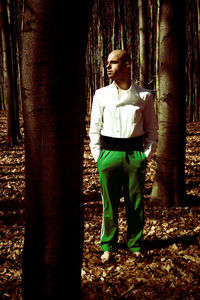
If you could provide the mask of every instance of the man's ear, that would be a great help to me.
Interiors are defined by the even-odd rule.
[[[131,63],[127,61],[125,64],[128,70],[129,69],[131,68]]]

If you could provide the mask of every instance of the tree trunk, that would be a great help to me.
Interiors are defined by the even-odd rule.
[[[76,2],[67,3],[50,0],[27,0],[25,4],[24,18],[23,22],[22,53],[23,108],[25,127],[26,179],[26,219],[25,242],[23,256],[23,268],[24,300],[40,299],[80,299],[81,258],[83,233],[82,210],[82,176],[83,146],[85,107],[84,82],[85,70],[85,52],[90,11],[90,1],[80,2],[78,6]]]
[[[197,83],[197,103],[196,120],[199,121],[200,119],[200,63],[199,59],[200,55],[200,4],[199,0],[196,1],[197,13],[197,66],[198,70]]]
[[[156,79],[156,112],[157,114],[158,106],[158,99],[160,98],[159,83],[159,49],[160,31],[160,23],[159,25],[160,17],[160,0],[156,0],[156,9],[157,13],[156,18],[156,60],[156,73],[155,71]]]
[[[12,56],[12,50],[10,38],[10,31],[8,19],[7,1],[5,0],[1,0],[0,3],[1,30],[2,45],[3,53],[3,61],[4,68],[3,72],[4,88],[4,92],[7,104],[7,111],[8,129],[8,133],[7,137],[8,141],[8,144],[12,146],[18,143],[17,138],[17,132],[15,115],[15,103],[14,84],[13,79]]]
[[[169,205],[178,205],[183,203],[185,194],[184,185],[184,171],[185,149],[185,79],[185,62],[184,58],[185,52],[185,7],[184,2],[180,6],[176,1],[170,0],[161,0],[160,3],[159,33],[158,66],[159,73],[157,78],[159,87],[158,112],[158,120],[159,124],[158,139],[157,164],[155,181],[153,187],[152,194],[152,198],[156,199],[159,204]]]
[[[139,28],[139,82],[141,86],[146,87],[147,87],[148,81],[148,41],[146,33],[147,12],[147,1],[145,0],[139,0],[138,2]]]
[[[22,139],[22,137],[20,131],[20,118],[19,114],[20,112],[21,92],[20,73],[19,52],[18,35],[17,28],[16,15],[16,3],[15,1],[11,1],[9,5],[10,21],[10,37],[11,49],[12,69],[13,93],[14,93],[14,111],[15,127],[16,135],[18,139]]]

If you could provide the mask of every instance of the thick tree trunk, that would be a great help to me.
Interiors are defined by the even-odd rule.
[[[184,170],[185,148],[185,72],[184,68],[185,64],[184,58],[185,52],[185,15],[184,2],[180,5],[176,2],[172,0],[160,0],[160,15],[159,24],[160,26],[158,55],[159,63],[158,83],[159,87],[158,112],[158,119],[159,125],[158,140],[157,163],[156,176],[152,192],[152,198],[157,199],[159,204],[172,205],[178,205],[183,203],[185,194],[184,187]]]
[[[25,242],[23,256],[23,266],[24,300],[40,299],[80,299],[80,284],[82,241],[83,235],[82,212],[82,163],[85,108],[84,81],[85,72],[84,71],[85,51],[90,10],[90,1],[82,2],[77,6],[76,2],[69,3],[50,0],[27,0],[25,4],[23,35],[22,79],[23,85],[23,107],[25,127],[26,181],[26,221]]]

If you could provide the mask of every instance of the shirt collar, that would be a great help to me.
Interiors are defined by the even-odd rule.
[[[115,81],[113,81],[111,85],[116,88],[118,87]],[[126,91],[128,92],[131,88],[132,86],[132,82],[130,86]]]

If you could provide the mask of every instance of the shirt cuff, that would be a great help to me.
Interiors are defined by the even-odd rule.
[[[92,149],[92,154],[95,162],[97,162],[100,152],[100,150],[98,149],[94,149],[93,151]]]
[[[148,149],[144,151],[145,154],[148,161],[150,161],[152,156],[152,152],[151,149]]]

